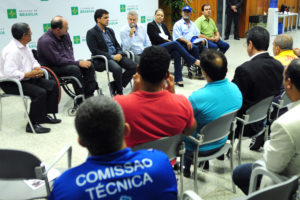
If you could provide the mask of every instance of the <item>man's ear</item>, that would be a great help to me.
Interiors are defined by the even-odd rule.
[[[129,135],[131,131],[130,125],[129,124],[125,122],[124,127],[124,137],[130,136]]]
[[[79,146],[86,147],[81,140],[79,136],[78,138],[78,143],[81,145]]]
[[[290,78],[289,77],[286,81],[286,88],[288,89],[292,89],[293,87],[293,85]]]

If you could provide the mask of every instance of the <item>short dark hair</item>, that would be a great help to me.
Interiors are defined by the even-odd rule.
[[[61,16],[58,16],[54,17],[51,21],[51,29],[55,29],[58,28],[62,29],[63,27],[63,17]]]
[[[94,14],[94,19],[97,24],[97,18],[101,18],[104,14],[109,14],[109,12],[107,10],[103,9],[97,9]]]
[[[204,4],[203,4],[201,8],[202,11],[204,11],[204,9],[206,6],[210,6],[210,7],[212,6],[208,3]]]
[[[205,51],[204,51],[201,55],[200,61],[202,70],[214,81],[217,81],[222,80],[225,78],[227,71],[227,60],[223,53],[219,51],[213,49],[209,49]]]
[[[117,151],[121,149],[123,143],[124,135],[124,125],[125,121],[123,112],[119,104],[111,98],[104,96],[96,96],[86,99],[80,106],[77,111],[75,119],[75,126],[80,139],[83,145],[87,147],[91,155],[100,155],[112,153]]]
[[[161,82],[165,77],[169,69],[170,60],[170,56],[168,52],[164,47],[156,46],[152,46],[145,48],[142,54],[141,55],[140,61],[139,72],[143,80],[155,85]]]
[[[28,34],[29,32],[29,25],[26,23],[16,23],[12,25],[11,31],[13,36],[16,40],[20,40],[23,36],[24,34]]]
[[[289,65],[285,72],[285,79],[287,80],[289,77],[291,80],[291,81],[295,86],[300,93],[300,59],[294,59]]]
[[[264,28],[260,26],[254,26],[254,27],[248,30],[246,34],[247,42],[248,45],[251,40],[253,44],[253,45],[256,49],[257,50],[263,50],[267,51],[269,46],[270,36],[269,32]]]

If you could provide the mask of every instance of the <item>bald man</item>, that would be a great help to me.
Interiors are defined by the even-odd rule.
[[[95,78],[95,71],[91,61],[85,60],[75,60],[74,58],[72,42],[69,35],[68,30],[68,23],[66,19],[61,16],[55,16],[51,21],[51,28],[39,38],[37,47],[38,53],[38,59],[41,64],[50,68],[59,76],[74,76],[80,81],[84,88],[80,88],[76,82],[72,82],[76,95],[83,94],[85,95],[85,98],[92,96],[97,86]]]
[[[290,36],[286,34],[282,34],[277,36],[276,36],[273,42],[273,48],[274,58],[279,61],[280,61],[283,66],[288,66],[292,60],[298,58],[293,51],[293,38]]]

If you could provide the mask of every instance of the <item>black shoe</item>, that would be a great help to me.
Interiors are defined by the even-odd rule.
[[[190,170],[185,168],[183,172],[183,176],[189,178],[191,177],[191,171]]]
[[[174,83],[180,87],[184,87],[184,85],[185,84],[176,82]]]
[[[54,124],[61,123],[61,119],[54,118],[49,115],[46,115],[44,119],[44,121],[43,119],[41,123],[43,123]]]
[[[238,37],[234,37],[235,40],[240,40],[240,38]]]
[[[216,158],[219,160],[223,160],[224,162],[225,158],[224,154]]]
[[[35,132],[39,134],[40,133],[46,133],[50,132],[51,129],[50,128],[46,128],[42,126],[39,124],[33,124],[33,129],[34,127]],[[29,122],[26,127],[26,132],[30,133],[34,133],[33,132],[31,128]]]
[[[203,169],[208,170],[209,170],[209,161],[205,161],[204,164],[204,165]],[[200,162],[198,166],[200,168],[202,164],[202,162]]]
[[[252,137],[252,141],[250,142],[249,149],[253,151],[259,151],[261,146],[262,148],[264,144],[264,134],[261,135],[257,137]]]
[[[229,36],[225,36],[224,40],[228,40],[229,38]]]

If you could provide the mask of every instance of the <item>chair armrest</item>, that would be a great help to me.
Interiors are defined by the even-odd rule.
[[[262,167],[266,168],[266,163],[262,160],[258,160],[254,162],[252,166],[252,170],[253,170],[257,167]]]
[[[95,55],[90,57],[93,59],[103,59],[105,63],[105,67],[107,72],[109,71],[108,64],[108,58],[107,60],[106,56],[102,55]]]
[[[192,190],[188,190],[184,192],[183,195],[183,200],[202,200],[202,198],[197,194],[193,191]]]
[[[192,136],[187,136],[186,138],[191,141],[197,145],[199,145],[199,146],[203,143],[203,139],[204,135],[198,134],[197,133],[197,138],[196,138]]]
[[[45,79],[49,80],[49,75],[47,70],[43,68],[40,69],[42,69],[44,73]]]
[[[279,183],[283,181],[282,177],[272,172],[267,169],[264,162],[262,161],[258,161],[254,163],[254,166],[252,166],[252,170],[251,175],[249,187],[249,194],[255,191],[257,187],[257,179],[259,175],[265,175],[269,177],[275,184]]]
[[[24,96],[22,87],[21,83],[18,79],[14,78],[0,78],[0,83],[3,82],[12,82],[16,84],[17,84],[18,89],[19,91],[19,95],[23,98]]]
[[[68,145],[64,147],[59,153],[49,166],[47,168],[45,172],[46,175],[52,167],[53,168],[54,165],[67,153],[68,153],[68,168],[71,168],[71,162],[72,150],[72,146],[70,145]]]

